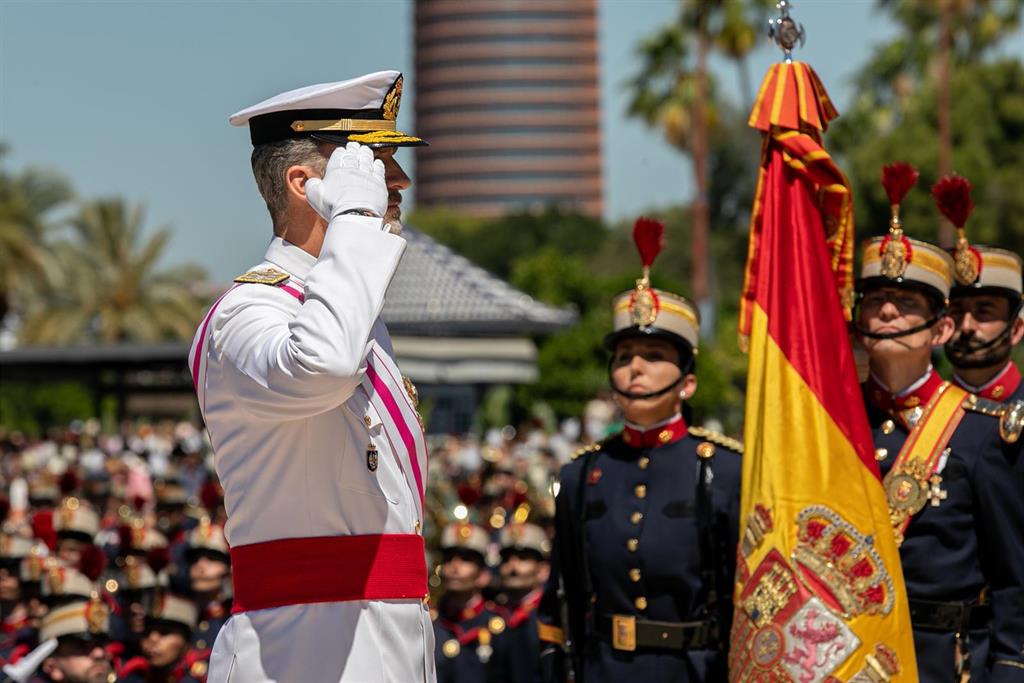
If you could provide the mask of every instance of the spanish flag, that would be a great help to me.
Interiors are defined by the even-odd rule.
[[[773,66],[763,83],[749,123],[765,134],[741,307],[740,340],[749,353],[740,537],[729,675],[734,682],[787,681],[806,683],[917,681],[907,597],[860,389],[846,324],[852,302],[853,209],[849,183],[822,146],[821,134],[837,114],[815,72],[805,63],[784,63]]]

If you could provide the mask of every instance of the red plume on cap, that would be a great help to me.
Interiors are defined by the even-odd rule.
[[[913,166],[904,162],[898,162],[882,167],[881,180],[891,205],[899,205],[912,187],[916,184],[919,174]]]
[[[664,224],[657,220],[641,217],[636,220],[633,231],[633,238],[641,257],[643,268],[649,268],[665,246],[664,232],[665,228]]]
[[[951,175],[943,178],[932,187],[932,195],[940,212],[957,228],[963,228],[970,214],[974,208],[974,204],[970,194],[972,188],[971,184],[967,179],[957,175]]]
[[[78,565],[78,570],[92,581],[98,580],[106,567],[107,562],[106,557],[101,549],[94,545],[90,544],[82,549]]]

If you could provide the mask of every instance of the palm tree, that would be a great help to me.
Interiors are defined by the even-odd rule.
[[[71,189],[65,180],[51,173],[30,169],[16,175],[0,168],[0,323],[9,311],[26,305],[26,300],[49,286],[59,282],[59,272],[44,241],[52,227],[49,218],[72,197]],[[0,158],[4,157],[8,149],[0,144]]]
[[[937,108],[937,177],[945,176],[954,170],[953,155],[952,90],[953,72],[957,62],[975,61],[1006,37],[1019,30],[1024,0],[898,0],[878,0],[879,6],[888,10],[914,37],[913,44],[902,53],[907,55],[899,66],[894,82],[921,81],[933,78],[936,90]],[[954,241],[953,225],[943,219],[940,228],[939,243],[950,248]]]
[[[87,203],[70,222],[75,239],[54,244],[54,253],[65,275],[66,286],[38,304],[25,321],[20,331],[22,340],[27,343],[64,345],[75,343],[117,343],[127,341],[148,342],[189,339],[201,315],[205,300],[197,294],[195,286],[205,280],[205,272],[197,266],[186,266],[164,271],[154,271],[170,236],[169,227],[160,228],[148,240],[143,237],[143,212],[140,206],[128,207],[121,199],[106,199]]]
[[[692,204],[691,263],[691,294],[708,325],[701,327],[710,334],[714,328],[714,308],[710,297],[709,248],[710,216],[709,200],[710,182],[709,171],[710,141],[719,117],[707,64],[710,49],[717,47],[738,65],[743,89],[750,91],[749,80],[745,70],[745,57],[754,45],[756,17],[763,15],[764,0],[682,0],[679,20],[663,27],[645,40],[639,48],[642,64],[637,76],[631,82],[632,97],[628,113],[644,119],[649,125],[661,127],[668,141],[691,158],[696,189]],[[749,100],[751,93],[745,91],[743,96]]]

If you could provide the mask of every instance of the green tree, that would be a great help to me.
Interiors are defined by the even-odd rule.
[[[1003,59],[989,63],[959,65],[953,79],[952,127],[955,133],[953,140],[953,168],[973,182],[976,208],[966,226],[971,241],[996,245],[1024,253],[1024,197],[1019,190],[1024,184],[1024,171],[1018,163],[1024,151],[1024,66],[1017,60]],[[922,172],[917,188],[908,195],[901,212],[908,235],[936,242],[940,236],[940,217],[927,191],[939,179],[937,90],[934,84],[925,84],[898,100],[883,105],[871,92],[863,92],[847,115],[839,119],[829,134],[830,147],[837,151],[853,185],[859,231],[863,236],[882,234],[888,226],[888,203],[879,180],[881,166],[899,159],[913,164]]]
[[[959,168],[958,152],[964,128],[956,116],[963,94],[958,86],[964,73],[970,73],[992,55],[994,49],[1009,35],[1019,30],[1024,0],[878,0],[878,4],[893,18],[902,31],[897,38],[875,52],[876,57],[862,69],[858,82],[863,94],[862,99],[876,102],[876,120],[889,115],[889,124],[900,125],[922,98],[930,100],[935,114],[934,135],[926,144],[934,150],[932,173],[939,178]],[[948,247],[953,245],[953,226],[941,218],[937,242]]]
[[[711,286],[710,233],[713,224],[710,204],[712,149],[719,125],[721,107],[707,65],[708,56],[715,47],[738,65],[744,104],[749,106],[752,95],[745,57],[754,46],[755,26],[765,13],[765,2],[761,0],[682,0],[679,19],[663,27],[644,40],[638,48],[641,65],[630,84],[632,96],[628,112],[661,129],[667,140],[691,159],[695,184],[695,195],[690,205],[692,216],[690,250],[694,256],[690,269],[690,292],[702,313],[713,321],[714,299]]]
[[[115,343],[127,341],[148,342],[189,339],[206,301],[196,294],[194,286],[206,279],[203,270],[195,266],[184,266],[158,272],[157,265],[170,236],[169,227],[159,228],[147,240],[143,234],[143,213],[141,207],[128,207],[121,199],[107,199],[86,203],[70,221],[74,238],[53,244],[53,251],[65,276],[66,286],[35,303],[20,331],[22,341],[29,344]]]
[[[10,309],[24,307],[27,298],[50,285],[58,283],[60,273],[45,243],[53,227],[53,214],[72,198],[71,189],[64,179],[52,173],[31,169],[16,173],[0,168],[0,322]],[[0,145],[0,160],[7,152],[6,146]]]

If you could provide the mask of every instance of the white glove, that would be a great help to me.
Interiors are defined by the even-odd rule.
[[[307,200],[320,216],[329,222],[340,214],[353,209],[367,211],[382,217],[388,207],[388,192],[385,181],[385,172],[383,162],[374,158],[372,149],[354,142],[348,142],[346,146],[337,148],[332,154],[327,164],[323,179],[311,178],[304,184]]]

